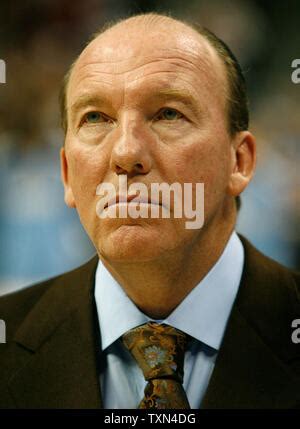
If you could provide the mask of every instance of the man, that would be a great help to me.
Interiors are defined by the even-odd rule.
[[[1,346],[1,407],[15,408],[287,408],[300,406],[300,347],[292,341],[292,322],[300,315],[299,292],[299,276],[262,255],[245,239],[234,232],[237,214],[236,200],[251,180],[255,165],[255,139],[248,129],[248,116],[243,78],[235,59],[224,44],[207,31],[195,29],[177,20],[157,14],[147,14],[126,19],[98,34],[79,56],[67,76],[62,97],[63,124],[65,129],[65,144],[61,151],[61,163],[66,205],[77,209],[82,223],[97,250],[97,256],[80,268],[1,299],[0,315],[6,322],[8,343]],[[130,186],[142,184],[148,190],[154,184],[193,184],[191,196],[193,207],[197,204],[196,184],[204,184],[204,223],[198,228],[186,228],[187,215],[175,216],[175,196],[169,201],[142,199],[139,193],[125,193]],[[132,208],[133,198],[150,213],[154,205],[162,209],[159,217],[120,216],[121,208]],[[114,204],[109,199],[99,208],[100,185],[106,183],[116,189]],[[126,178],[126,187],[120,190]],[[169,210],[170,216],[162,216]]]

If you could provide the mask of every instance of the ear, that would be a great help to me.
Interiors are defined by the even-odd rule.
[[[253,176],[255,168],[256,162],[256,145],[254,136],[248,131],[242,131],[237,133],[232,142],[232,146],[231,150],[232,156],[232,165],[230,178],[228,187],[228,191],[229,195],[236,197],[243,192],[250,182]]]
[[[68,164],[66,154],[64,146],[60,151],[60,157],[61,173],[61,177],[64,187],[64,199],[67,206],[71,208],[76,208],[75,200],[73,194],[73,192],[69,183],[68,178]]]

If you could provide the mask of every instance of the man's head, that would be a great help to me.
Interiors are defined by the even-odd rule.
[[[82,52],[69,73],[65,95],[65,146],[61,154],[63,179],[65,187],[65,200],[68,205],[77,209],[83,224],[99,253],[111,259],[128,260],[157,258],[164,253],[190,245],[201,238],[209,228],[231,228],[235,217],[235,207],[234,200],[248,184],[252,176],[255,160],[254,137],[247,131],[248,119],[245,93],[240,75],[231,85],[232,74],[241,72],[230,59],[219,50],[227,48],[219,44],[212,34],[203,30],[201,34],[186,24],[168,17],[154,14],[149,14],[130,18],[120,22],[98,35]],[[151,183],[205,183],[205,223],[201,231],[189,231],[184,228],[185,219],[99,219],[96,214],[96,187],[104,181],[117,185],[119,174],[127,175],[128,183],[141,182],[150,188]]]

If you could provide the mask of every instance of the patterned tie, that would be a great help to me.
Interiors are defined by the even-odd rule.
[[[144,393],[144,397],[140,403],[138,408],[149,409],[190,409],[187,397],[182,384],[183,380],[183,372],[184,354],[187,342],[187,335],[180,331],[170,326],[151,322],[131,330],[124,334],[122,338],[125,346],[131,353],[142,370],[146,381],[148,381]]]

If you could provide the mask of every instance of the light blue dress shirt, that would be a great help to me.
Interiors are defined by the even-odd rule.
[[[185,354],[183,383],[191,408],[199,408],[207,388],[226,326],[240,283],[244,262],[244,252],[242,244],[237,234],[233,232],[220,258],[200,283],[193,289],[167,318],[156,322],[168,324],[190,335],[193,339]],[[95,278],[95,297],[101,335],[102,358],[105,356],[105,361],[102,365],[100,380],[103,407],[107,409],[136,409],[144,395],[144,389],[146,385],[142,372],[131,355],[122,344],[120,338],[125,332],[137,326],[153,320],[141,312],[129,298],[101,261],[99,260]]]

